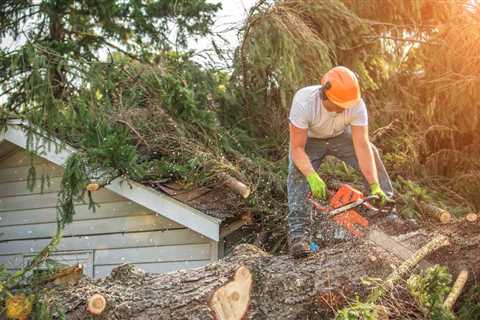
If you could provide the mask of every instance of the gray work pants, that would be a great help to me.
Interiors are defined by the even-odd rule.
[[[288,218],[290,237],[295,238],[303,236],[310,237],[310,226],[312,218],[312,205],[305,200],[310,189],[307,180],[294,164],[291,158],[291,152],[289,152],[289,170],[287,182],[288,200],[289,209]],[[325,139],[308,138],[305,147],[305,151],[309,157],[314,169],[317,171],[321,163],[325,156],[330,155],[334,156],[343,161],[355,169],[359,170],[358,162],[354,150],[350,126],[342,134],[336,137]],[[378,174],[379,183],[383,191],[389,196],[393,196],[393,188],[390,179],[378,152],[377,148],[371,143]],[[368,185],[365,180],[365,184]]]

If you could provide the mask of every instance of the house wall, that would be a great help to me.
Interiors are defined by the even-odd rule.
[[[205,237],[108,190],[102,189],[93,193],[93,198],[99,205],[94,213],[88,206],[88,202],[76,204],[76,212],[73,222],[65,228],[63,237],[52,259],[69,264],[81,263],[85,265],[84,272],[96,278],[108,275],[112,268],[123,263],[132,263],[149,272],[166,272],[182,269],[202,266],[218,258],[218,243]],[[27,189],[26,179],[30,165],[30,157],[20,148],[12,149],[8,142],[3,142],[0,147],[9,152],[0,156],[0,264],[4,264],[9,270],[16,270],[26,263],[32,256],[46,245],[56,230],[56,212],[57,192],[59,191],[63,168],[39,157],[34,157],[33,162],[36,169],[36,185],[32,192]],[[41,188],[42,176],[48,176],[50,183]]]

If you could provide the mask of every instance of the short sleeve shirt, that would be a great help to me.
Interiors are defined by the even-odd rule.
[[[306,87],[298,90],[294,96],[290,112],[289,119],[292,124],[299,128],[308,129],[308,137],[324,139],[334,137],[343,133],[348,126],[368,126],[368,112],[362,98],[357,105],[351,108],[347,109],[340,113],[332,112],[327,111],[323,105],[320,93],[321,85],[315,85]]]

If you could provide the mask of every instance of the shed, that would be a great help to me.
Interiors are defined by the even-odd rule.
[[[49,257],[62,263],[83,265],[85,274],[94,278],[107,276],[114,267],[124,263],[131,263],[148,272],[165,272],[202,266],[218,259],[221,250],[220,233],[221,219],[209,215],[151,187],[133,181],[117,178],[112,183],[93,193],[94,201],[99,204],[95,212],[89,209],[86,201],[77,203],[74,221],[66,227],[63,237],[56,251]],[[41,183],[37,183],[33,191],[27,189],[27,175],[30,165],[30,157],[26,151],[27,141],[27,134],[21,122],[10,122],[6,131],[0,134],[0,263],[10,270],[15,270],[20,268],[49,242],[56,229],[56,203],[65,161],[74,149],[68,146],[59,150],[52,145],[52,138],[48,138],[38,129],[30,141],[37,146],[33,160],[33,165],[36,169],[37,180],[43,175],[50,176],[50,184],[40,191]]]

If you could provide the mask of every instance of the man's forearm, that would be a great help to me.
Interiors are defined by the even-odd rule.
[[[292,159],[295,165],[299,170],[305,177],[309,175],[310,173],[314,172],[314,170],[310,160],[303,148],[297,148],[292,150]]]
[[[375,162],[372,149],[369,143],[365,143],[358,146],[355,150],[357,154],[357,159],[359,163],[360,170],[369,184],[373,183],[378,182],[378,176]]]

